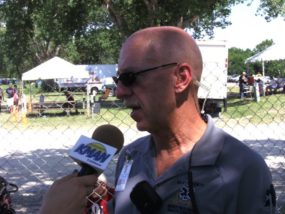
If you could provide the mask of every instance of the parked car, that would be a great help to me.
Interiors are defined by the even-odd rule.
[[[0,84],[4,85],[8,85],[10,83],[14,84],[18,84],[18,80],[15,78],[0,78]]]
[[[237,83],[239,80],[239,76],[241,75],[235,74],[231,75],[228,75],[228,82],[233,82]]]

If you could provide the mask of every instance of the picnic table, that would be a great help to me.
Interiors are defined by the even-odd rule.
[[[66,112],[68,114],[70,114],[70,111],[73,110],[78,113],[78,109],[82,108],[82,104],[81,102],[73,101],[46,101],[44,102],[34,102],[29,105],[28,110],[28,114],[31,113],[37,113],[40,115],[44,113],[45,112],[52,110],[62,110]]]

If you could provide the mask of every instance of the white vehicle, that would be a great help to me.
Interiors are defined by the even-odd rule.
[[[201,109],[205,112],[213,115],[217,115],[222,110],[222,106],[224,107],[224,111],[226,111],[227,103],[226,101],[227,97],[227,82],[228,60],[228,49],[225,40],[218,41],[212,40],[198,40],[197,43],[200,49],[202,55],[203,61],[203,71],[200,83],[198,94],[199,102]]]
[[[115,76],[117,71],[117,65],[115,64],[98,64],[96,65],[77,65],[78,67],[80,66],[87,71],[88,71],[91,76],[92,77],[88,80],[87,85],[89,87],[90,91],[90,93],[93,93],[93,91],[100,92],[104,91],[106,87],[113,89],[114,85],[115,85],[113,81],[112,76]]]
[[[88,74],[89,72],[89,78],[77,78],[63,79],[59,79],[55,80],[57,86],[60,91],[65,90],[83,90],[85,91],[88,86],[90,94],[91,93],[96,92],[96,93],[104,91],[106,87],[113,89],[115,84],[114,83],[112,78],[111,77],[116,75],[117,68],[117,64],[98,64],[94,65],[76,65],[76,67],[80,70],[85,70]]]
[[[55,82],[57,87],[59,91],[68,90],[84,90],[86,87],[86,82],[89,80],[86,78],[72,78],[70,79],[55,79]]]
[[[94,90],[96,93],[101,92],[103,91],[103,87],[104,85],[102,81],[100,80],[98,80],[90,78],[87,82],[86,86],[90,87],[90,93],[93,93]]]
[[[105,78],[101,78],[98,82],[98,80],[94,80],[90,79],[87,83],[87,84],[90,88],[90,93],[92,94],[94,90],[97,94],[98,92],[102,92],[107,88],[108,88],[112,90],[112,95],[114,94],[113,91],[115,87],[115,84],[112,77],[103,77]]]

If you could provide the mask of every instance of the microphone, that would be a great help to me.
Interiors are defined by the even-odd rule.
[[[94,174],[100,175],[107,167],[113,156],[119,152],[123,146],[124,142],[124,137],[121,131],[115,126],[108,124],[102,125],[95,129],[92,135],[92,139],[82,135],[78,140],[73,148],[69,151],[69,156],[73,159],[82,167],[78,175],[79,176]]]
[[[161,198],[152,186],[146,181],[141,181],[134,187],[130,195],[130,198],[133,203],[140,212],[140,213],[145,214],[153,214],[157,213],[160,208],[162,204],[162,200]]]

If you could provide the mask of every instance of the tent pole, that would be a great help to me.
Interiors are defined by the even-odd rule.
[[[29,82],[29,99],[28,108],[28,112],[32,112],[32,99],[31,90],[32,92],[31,86],[31,82]]]
[[[263,59],[262,62],[262,75],[265,76],[265,67]]]
[[[90,101],[89,97],[90,91],[90,86],[91,85],[87,84],[87,86],[86,90],[87,88],[86,93],[87,93],[86,96],[86,102],[87,100],[86,107],[87,111],[86,114],[87,112],[87,117],[91,116],[90,115]]]

